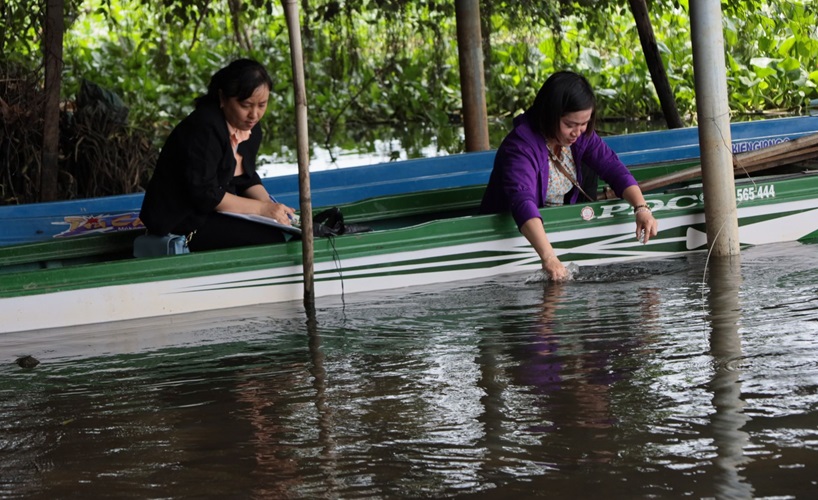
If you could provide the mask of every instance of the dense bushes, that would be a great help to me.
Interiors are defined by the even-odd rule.
[[[158,148],[173,125],[191,109],[193,98],[204,90],[209,76],[227,61],[238,56],[254,57],[267,66],[276,81],[265,122],[264,153],[294,162],[295,134],[288,34],[279,1],[131,0],[68,1],[63,96],[73,101],[84,79],[117,93],[130,108],[129,123]],[[462,152],[462,138],[457,128],[460,100],[454,2],[420,2],[405,0],[305,0],[301,1],[311,142],[330,150],[373,150],[377,140],[400,138],[410,157],[431,143],[445,152]],[[525,0],[518,2],[481,1],[488,110],[492,121],[505,120],[529,104],[542,81],[555,69],[573,69],[587,75],[597,91],[602,117],[643,120],[661,115],[627,2],[546,2]],[[766,3],[755,0],[732,0],[725,3],[724,20],[731,109],[738,115],[781,110],[800,113],[809,99],[818,98],[818,61],[817,4],[801,0]],[[650,4],[653,26],[679,110],[688,123],[695,124],[695,99],[687,1],[657,0]],[[43,10],[42,1],[11,0],[3,3],[7,28],[0,40],[4,73],[14,63],[40,76],[38,15]],[[3,200],[20,199],[4,192]],[[496,146],[501,133],[491,139]],[[749,39],[742,33],[758,33]]]

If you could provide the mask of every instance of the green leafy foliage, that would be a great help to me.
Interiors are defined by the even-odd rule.
[[[209,76],[235,57],[252,57],[266,65],[274,79],[265,126],[264,152],[285,159],[295,151],[294,103],[288,32],[281,3],[275,0],[70,0],[66,6],[63,98],[73,100],[84,78],[118,93],[130,108],[130,125],[146,132],[158,148],[173,125],[192,109],[193,98],[205,91]],[[372,150],[376,141],[403,137],[410,155],[421,154],[424,139],[446,152],[462,152],[463,140],[457,127],[461,105],[458,52],[454,3],[429,0],[302,0],[300,4],[311,141],[330,150]],[[529,106],[543,81],[556,69],[571,69],[585,74],[597,91],[601,118],[642,119],[661,117],[661,111],[627,2],[581,0],[549,2],[537,0],[507,1],[494,0],[480,2],[488,113],[499,132],[492,132],[492,144],[497,145],[509,118]],[[818,96],[818,3],[810,0],[786,0],[770,3],[757,0],[727,0],[722,3],[730,108],[738,115],[780,110],[797,113]],[[649,2],[651,22],[678,108],[690,124],[695,123],[695,98],[688,0],[654,0]],[[45,0],[8,0],[0,4],[5,25],[0,36],[3,64],[17,63],[36,70],[41,67],[40,38]]]

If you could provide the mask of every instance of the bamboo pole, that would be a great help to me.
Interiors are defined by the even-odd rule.
[[[302,237],[302,253],[304,296],[304,306],[309,318],[315,316],[314,271],[314,247],[309,168],[309,154],[307,105],[299,15],[297,0],[282,0],[289,34],[291,58],[293,73],[297,139],[297,152],[299,176],[299,191]]]
[[[746,165],[736,165],[734,168],[735,175],[746,174],[780,166],[799,162],[818,157],[818,145],[810,148],[802,149],[765,159],[765,160]]]
[[[769,147],[737,154],[733,156],[733,175],[746,174],[818,157],[818,134],[811,134],[791,141],[787,141]],[[695,166],[653,179],[641,182],[639,187],[644,191],[649,191],[701,176],[703,167],[699,164]],[[605,199],[609,197],[606,190],[600,199]]]
[[[750,165],[766,158],[778,155],[800,149],[818,145],[818,133],[803,136],[791,141],[787,141],[768,147],[742,153],[736,155],[736,162],[737,166]]]

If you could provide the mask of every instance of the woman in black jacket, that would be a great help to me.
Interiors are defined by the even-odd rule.
[[[227,215],[222,212],[265,216],[288,226],[295,210],[271,199],[254,168],[262,136],[260,121],[265,112],[273,82],[262,65],[250,59],[239,59],[216,72],[210,80],[207,94],[196,99],[196,109],[174,128],[163,147],[143,201],[140,217],[150,233],[161,236],[170,233],[188,236],[189,247],[192,251],[271,243],[285,241],[284,233],[274,227]]]

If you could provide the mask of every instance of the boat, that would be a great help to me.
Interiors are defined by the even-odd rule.
[[[310,174],[311,194],[313,206],[338,206],[373,197],[487,184],[496,151],[486,151],[314,172]],[[142,193],[85,199],[9,206],[0,206],[0,247],[9,245],[144,228],[138,216],[142,201]],[[695,163],[699,155],[697,127],[678,129],[609,136],[603,138],[631,169],[638,179],[655,177],[676,167],[677,163],[687,161]],[[749,151],[792,140],[818,132],[818,116],[804,116],[733,123],[731,127],[733,152]],[[291,206],[299,206],[298,175],[264,178],[265,187],[281,202]]]
[[[253,305],[303,301],[302,245],[299,239],[280,244],[137,259],[130,257],[135,232],[129,231],[0,247],[0,333],[23,332],[212,311]],[[347,222],[369,224],[375,231],[314,240],[314,294],[319,305],[321,297],[486,278],[515,273],[538,273],[541,262],[508,214],[477,215],[484,186],[472,185],[380,196],[341,206]],[[706,249],[703,188],[695,183],[646,193],[646,199],[659,223],[660,232],[644,246],[635,239],[632,208],[622,200],[605,200],[542,210],[552,244],[563,262],[584,266],[677,256]],[[818,240],[818,168],[790,169],[775,174],[736,180],[740,241],[742,245]]]

